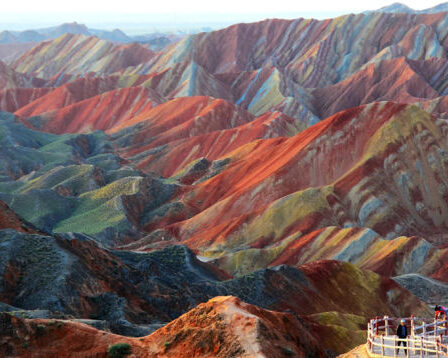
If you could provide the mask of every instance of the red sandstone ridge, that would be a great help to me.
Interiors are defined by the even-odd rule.
[[[145,156],[134,159],[133,160],[141,170],[149,172],[159,173],[167,177],[174,175],[199,158],[204,158],[210,161],[216,160],[244,145],[258,139],[286,136],[299,131],[301,124],[296,120],[279,112],[268,112],[248,123],[233,127],[226,128],[210,132],[204,131],[197,131],[196,135],[182,138],[169,142],[158,150]],[[139,152],[141,149],[134,145],[135,149],[131,149],[130,153],[126,148],[123,154],[127,157]],[[152,148],[154,144],[152,143],[142,148]]]
[[[153,90],[140,87],[129,87],[110,91],[66,106],[60,109],[53,110],[39,114],[38,129],[43,131],[57,134],[68,133],[79,133],[88,132],[96,130],[107,130],[123,123],[139,114],[148,110],[164,101],[164,99]],[[21,110],[17,114],[24,113],[26,109]]]
[[[241,357],[260,355],[271,357],[287,355],[300,355],[311,354],[315,357],[324,357],[325,353],[321,349],[317,340],[311,335],[300,321],[293,314],[274,312],[244,303],[237,298],[230,297],[217,297],[198,306],[147,337],[141,338],[124,337],[100,331],[86,325],[69,321],[33,320],[24,320],[5,314],[0,314],[0,354],[11,357],[57,358],[72,357],[74,352],[84,356],[107,357],[108,346],[119,343],[128,343],[131,347],[133,357]]]
[[[48,93],[54,89],[48,88],[11,88],[7,89],[0,90],[0,110],[10,112],[12,113],[18,110],[22,107],[34,101]]]
[[[137,136],[145,139],[150,133],[151,137],[157,136],[156,140],[151,142],[152,147],[161,145],[174,140],[187,136],[192,136],[198,133],[206,133],[221,129],[234,127],[251,121],[254,117],[244,110],[224,100],[201,96],[195,97],[185,97],[174,99],[139,115],[134,118],[119,125],[109,131],[109,133],[115,133],[120,130],[132,126],[139,125]]]
[[[446,67],[446,60],[413,61],[402,57],[397,59],[386,60],[368,65],[347,79],[331,86],[314,90],[314,105],[318,110],[318,115],[322,118],[326,117],[345,109],[376,101],[394,101],[402,103],[415,103],[423,99],[439,97],[439,93],[431,86],[430,79]]]
[[[25,118],[34,116],[53,110],[59,109],[102,93],[116,89],[118,85],[118,77],[109,76],[109,77],[100,78],[86,77],[77,79],[71,82],[55,88],[51,91],[37,99],[21,107],[16,113],[17,115]]]
[[[107,357],[107,348],[117,342],[132,344],[134,355],[136,357],[147,357],[139,341],[131,338],[119,336],[102,331],[86,325],[69,321],[53,320],[27,320],[14,317],[6,313],[0,313],[0,355],[3,357],[44,358],[66,358],[73,357],[76,351],[77,356],[88,357]]]
[[[194,160],[204,156],[205,152],[213,150],[213,140],[220,131],[237,127],[253,121],[255,117],[243,109],[231,103],[221,99],[215,99],[208,97],[182,97],[167,102],[157,106],[129,120],[122,122],[107,132],[114,136],[122,149],[121,154],[128,159],[138,155],[143,155],[136,159],[139,168],[159,171],[166,176],[171,175]],[[231,143],[218,141],[217,145],[224,145],[234,147]],[[162,158],[163,165],[156,162]],[[160,156],[168,152],[168,157]],[[236,144],[241,142],[237,139]],[[157,148],[154,152],[150,150]],[[178,155],[180,149],[182,154]]]

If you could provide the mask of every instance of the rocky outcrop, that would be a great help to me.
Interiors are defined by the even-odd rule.
[[[148,344],[151,351],[158,355],[170,357],[193,356],[213,357],[246,356],[275,356],[312,355],[316,357],[323,357],[327,355],[319,345],[318,340],[309,333],[305,325],[294,315],[264,310],[252,305],[247,304],[234,297],[215,297],[209,301],[198,306],[144,339],[144,344]]]

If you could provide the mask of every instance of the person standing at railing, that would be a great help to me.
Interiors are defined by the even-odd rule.
[[[437,319],[441,318],[446,321],[448,313],[448,309],[446,307],[442,306],[440,306],[436,305],[434,309],[435,311],[435,319]]]
[[[406,339],[408,335],[408,331],[405,323],[406,323],[405,319],[401,319],[400,325],[397,328],[396,335],[397,335],[399,339]],[[407,354],[407,345],[405,340],[401,340],[397,342],[396,355],[400,354],[399,353],[399,348],[402,343],[403,347],[403,349],[406,356]]]

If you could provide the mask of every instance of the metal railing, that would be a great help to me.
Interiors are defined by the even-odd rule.
[[[369,353],[374,356],[397,357],[397,349],[404,349],[407,357],[427,357],[431,356],[440,357],[448,357],[448,343],[448,320],[436,320],[429,322],[425,320],[418,319],[413,316],[405,319],[407,327],[411,326],[410,333],[407,338],[403,339],[398,338],[395,334],[395,330],[401,319],[386,317],[371,319],[367,326],[368,330],[367,347]],[[404,342],[407,348],[403,347]],[[420,326],[416,324],[420,322]]]

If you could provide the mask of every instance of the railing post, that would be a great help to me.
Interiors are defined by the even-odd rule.
[[[416,337],[414,336],[412,336],[412,354],[415,355],[416,355]]]
[[[381,355],[383,356],[385,355],[384,348],[384,336],[381,336]]]
[[[405,353],[407,358],[409,358],[410,347],[409,344],[409,339],[407,335],[406,340],[406,353]]]
[[[389,332],[389,322],[388,318],[390,318],[386,315],[385,317],[384,315],[385,329],[385,335],[388,336]]]
[[[439,338],[437,338],[436,341],[436,358],[439,358]]]
[[[368,337],[367,345],[369,352],[372,352],[372,342],[369,340],[372,339],[371,334],[371,322],[368,322],[367,327],[368,332],[368,336],[367,339]]]
[[[437,335],[437,328],[438,328],[437,326],[438,322],[436,318],[434,320],[434,340]]]
[[[413,315],[411,315],[411,334],[413,338],[415,335],[415,322],[414,324],[415,316]]]
[[[397,338],[394,334],[394,342],[393,347],[394,345],[393,352],[395,358],[397,355]]]
[[[423,340],[424,339],[422,335],[421,337],[421,347],[420,354],[421,358],[423,358],[423,354],[424,350],[423,349],[424,345]]]

